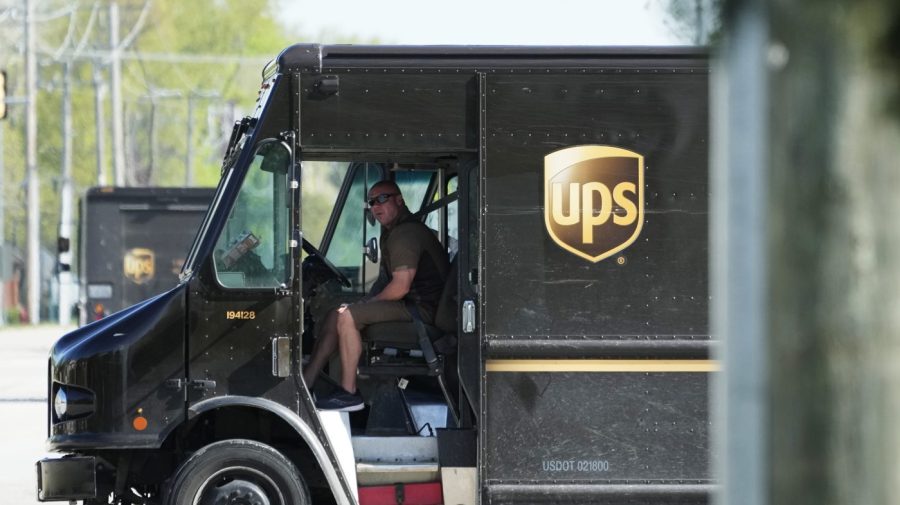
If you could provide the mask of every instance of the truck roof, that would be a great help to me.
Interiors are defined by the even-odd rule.
[[[209,199],[214,192],[216,188],[205,188],[193,187],[189,188],[179,187],[127,187],[99,186],[90,188],[86,191],[85,196],[92,200],[103,199],[115,200],[140,198],[149,199],[180,197],[192,198],[199,197]]]
[[[582,68],[615,66],[625,68],[634,68],[667,66],[705,70],[708,64],[708,52],[706,48],[691,46],[458,46],[341,45],[296,44],[283,50],[276,60],[281,71],[320,73],[329,69],[398,67],[464,69],[470,70],[548,67],[553,68],[575,67]]]

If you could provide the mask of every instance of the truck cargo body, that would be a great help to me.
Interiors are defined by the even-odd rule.
[[[80,237],[78,255],[80,283],[79,311],[81,324],[101,318],[168,290],[178,284],[181,268],[214,193],[212,188],[118,187],[95,187],[87,190],[80,204]]]
[[[708,503],[712,490],[708,385],[718,366],[710,358],[708,267],[708,61],[702,51],[668,48],[373,47],[295,45],[267,66],[255,113],[235,125],[216,195],[185,264],[181,284],[164,294],[63,337],[51,353],[50,395],[73,392],[77,414],[51,412],[49,448],[74,457],[39,462],[39,488],[43,501],[112,496],[130,503],[212,503],[235,492],[268,503],[372,503],[393,491],[397,501],[427,503],[438,493],[446,503]],[[396,182],[409,209],[433,230],[453,260],[440,308],[449,307],[450,331],[404,323],[363,332],[365,350],[357,372],[367,408],[351,414],[316,410],[314,397],[328,393],[327,377],[308,387],[301,372],[324,313],[336,301],[361,299],[378,276],[378,229],[364,205],[370,188],[384,178]],[[71,490],[74,476],[95,484]]]

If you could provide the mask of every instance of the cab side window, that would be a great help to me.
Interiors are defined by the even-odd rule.
[[[431,171],[399,171],[395,173],[395,181],[400,189],[406,204],[410,211],[414,213],[421,209],[428,192],[431,182],[435,174]]]
[[[366,206],[367,191],[373,184],[384,178],[384,164],[357,161],[317,160],[302,160],[302,183],[301,218],[304,239],[317,248],[331,264],[350,280],[352,286],[339,288],[343,296],[356,294],[362,296],[377,277],[378,265],[365,261],[362,249],[364,243],[373,237],[378,237],[380,228],[368,212]]]
[[[458,252],[458,202],[454,200],[446,204],[447,220],[446,225],[447,247],[448,253],[451,258]],[[429,213],[425,217],[425,224],[430,228],[434,230],[441,230],[441,209],[439,208]],[[458,177],[455,174],[446,181],[445,195],[450,195],[457,191],[458,187]],[[442,196],[436,191],[432,201],[436,201]]]
[[[380,228],[375,222],[367,219],[366,207],[367,191],[373,184],[381,179],[381,171],[379,165],[371,163],[355,163],[351,174],[353,178],[338,218],[332,239],[328,245],[326,256],[336,266],[350,271],[360,268],[363,257],[361,250],[364,243],[371,237],[378,237]]]

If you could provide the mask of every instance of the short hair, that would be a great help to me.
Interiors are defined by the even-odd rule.
[[[383,187],[388,190],[402,196],[402,193],[399,187],[394,181],[385,179],[377,182],[370,187],[369,192],[378,187]]]

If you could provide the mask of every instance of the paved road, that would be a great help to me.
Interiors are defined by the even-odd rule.
[[[30,505],[39,503],[36,498],[35,462],[46,454],[45,443],[47,435],[47,410],[46,398],[48,357],[50,348],[59,337],[70,329],[55,326],[0,327],[0,356],[4,357],[0,365],[0,446],[4,456],[0,461],[0,487],[3,491],[2,503],[13,505]]]

